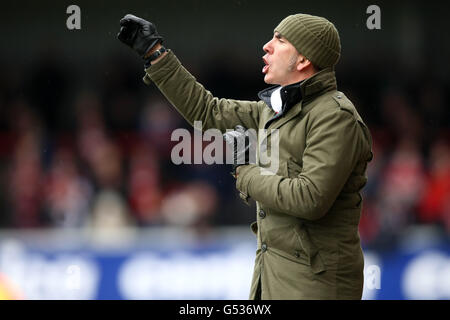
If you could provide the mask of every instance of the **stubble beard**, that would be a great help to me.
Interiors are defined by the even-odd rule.
[[[288,64],[288,71],[291,72],[295,70],[297,61],[299,55],[297,54],[293,54],[290,58]]]

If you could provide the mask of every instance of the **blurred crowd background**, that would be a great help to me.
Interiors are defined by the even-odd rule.
[[[146,87],[142,81],[144,73],[142,60],[115,38],[119,19],[128,12],[153,20],[166,40],[166,44],[203,85],[218,97],[256,100],[258,92],[266,87],[261,76],[263,44],[271,38],[273,29],[282,18],[291,13],[306,12],[325,16],[335,23],[341,35],[343,49],[341,61],[336,69],[338,86],[353,102],[372,132],[374,157],[368,168],[368,185],[363,189],[364,201],[360,230],[363,246],[381,247],[392,246],[411,226],[432,226],[438,235],[449,238],[450,230],[450,188],[449,45],[444,38],[445,4],[426,4],[413,1],[393,3],[380,2],[382,30],[367,30],[365,23],[368,16],[365,10],[370,3],[357,2],[319,2],[302,6],[296,1],[285,1],[276,6],[270,1],[229,1],[216,4],[203,1],[188,1],[181,4],[170,1],[89,4],[80,0],[82,29],[70,31],[65,27],[67,3],[52,4],[45,2],[6,5],[1,31],[5,46],[0,53],[0,227],[5,229],[110,227],[143,227],[179,225],[205,232],[217,226],[244,225],[254,221],[254,204],[248,207],[238,198],[228,165],[175,165],[171,160],[171,149],[178,142],[170,140],[173,129],[182,128],[194,131],[153,86]]]

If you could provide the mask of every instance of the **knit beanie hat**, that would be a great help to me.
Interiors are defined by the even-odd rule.
[[[304,14],[295,14],[287,17],[273,30],[278,32],[290,42],[296,49],[316,66],[321,69],[334,66],[339,61],[341,48],[339,35],[337,30],[333,24],[325,18]]]

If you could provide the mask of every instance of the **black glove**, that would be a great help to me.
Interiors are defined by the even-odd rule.
[[[226,142],[227,146],[233,151],[233,163],[232,167],[233,169],[231,173],[236,178],[236,169],[241,165],[245,165],[250,163],[250,151],[251,143],[249,133],[243,126],[237,125],[234,131],[230,131],[223,134],[223,137]]]
[[[121,28],[117,36],[119,40],[134,49],[143,59],[149,51],[152,48],[157,44],[163,42],[163,37],[159,35],[154,24],[141,18],[135,16],[131,14],[127,14],[120,21]]]

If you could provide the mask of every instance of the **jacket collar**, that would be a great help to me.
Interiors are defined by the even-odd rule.
[[[286,123],[297,116],[308,103],[326,92],[337,89],[335,74],[334,70],[331,68],[325,68],[311,77],[299,83],[300,99],[295,105],[282,109],[282,112],[276,114],[264,124],[264,129],[278,129]],[[271,134],[272,130],[268,132],[266,139]],[[272,107],[264,100],[270,109]],[[271,88],[276,89],[277,85]],[[279,122],[274,120],[279,119]]]
[[[281,114],[285,113],[285,111],[300,101],[302,97],[301,93],[300,86],[302,82],[291,84],[284,87],[277,85],[272,86],[263,90],[258,93],[258,97],[262,100],[271,108],[277,113],[277,109],[272,103],[274,95],[279,95],[278,99],[281,99]]]
[[[330,67],[331,68],[326,68],[313,75],[313,76],[303,81],[300,87],[301,92],[303,97],[303,102],[308,101],[326,92],[337,89],[337,85],[334,68]]]
[[[331,90],[335,90],[337,86],[334,69],[332,68],[325,68],[312,76],[300,82],[283,87],[280,92],[283,104],[282,109],[282,113],[286,112],[291,107],[301,101],[306,102],[321,94]],[[272,109],[271,100],[271,94],[281,86],[275,85],[258,92],[258,97],[266,103]]]

